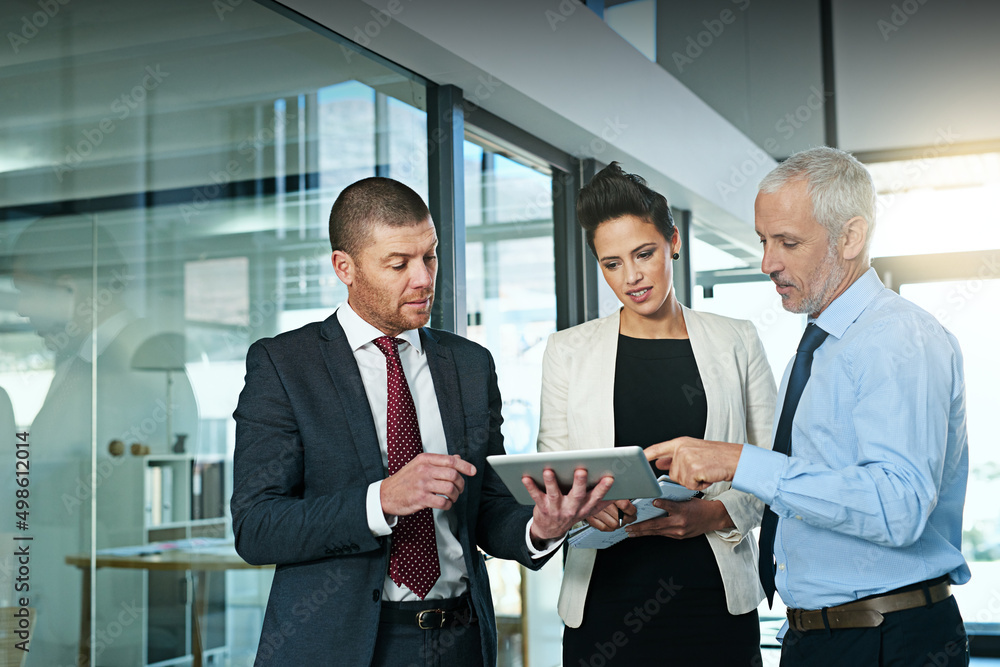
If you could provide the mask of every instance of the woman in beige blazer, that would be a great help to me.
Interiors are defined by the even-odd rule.
[[[539,451],[638,445],[645,447],[677,436],[703,432],[704,439],[750,443],[769,448],[776,386],[756,330],[750,322],[689,310],[677,302],[672,285],[672,259],[681,245],[665,198],[647,187],[644,180],[611,163],[581,191],[577,205],[578,217],[610,287],[624,306],[617,313],[551,335],[543,361]],[[661,661],[679,664],[760,665],[757,607],[763,596],[756,572],[757,548],[750,531],[759,524],[763,506],[757,499],[720,483],[708,488],[703,498],[680,503],[661,501],[668,516],[628,525],[631,538],[604,550],[568,548],[558,610],[566,625],[563,641],[563,665],[617,664],[643,665]],[[619,508],[633,521],[635,509],[628,501],[619,501],[588,521],[605,531],[619,527]]]

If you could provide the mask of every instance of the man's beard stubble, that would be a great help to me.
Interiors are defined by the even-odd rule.
[[[822,283],[814,290],[804,295],[802,299],[798,304],[793,306],[784,298],[782,306],[790,312],[811,315],[819,312],[828,306],[834,294],[847,273],[847,267],[837,261],[838,257],[838,249],[837,244],[831,244],[822,262],[811,274],[807,280],[807,284],[814,284],[813,278],[821,275],[824,270],[828,272]],[[781,274],[771,274],[772,281]]]
[[[398,301],[390,305],[384,303],[380,300],[386,293],[375,286],[361,269],[357,267],[355,280],[360,283],[351,302],[357,312],[361,311],[370,318],[379,320],[371,323],[382,331],[396,331],[401,332],[426,326],[429,322],[430,316],[430,310],[433,304],[434,294],[433,288],[405,299],[407,301],[428,299],[428,311],[426,316],[410,319],[406,319],[401,311],[402,302]]]

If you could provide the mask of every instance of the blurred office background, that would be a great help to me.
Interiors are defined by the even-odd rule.
[[[760,266],[752,207],[757,182],[782,158],[812,145],[831,144],[854,152],[872,171],[881,194],[873,261],[885,283],[929,310],[958,336],[966,353],[971,466],[963,536],[974,579],[956,592],[979,656],[1000,656],[1000,445],[996,442],[999,362],[995,331],[1000,303],[1000,83],[1000,7],[987,1],[869,3],[861,0],[543,1],[217,0],[9,0],[0,7],[0,381],[0,437],[8,442],[0,480],[4,508],[13,507],[16,433],[28,433],[32,464],[25,526],[9,511],[0,522],[0,608],[17,607],[13,537],[31,535],[34,638],[25,665],[170,665],[252,665],[272,570],[243,567],[232,553],[230,507],[235,408],[249,343],[327,316],[347,294],[330,267],[326,216],[340,189],[359,178],[380,174],[406,182],[429,201],[442,244],[434,323],[487,345],[497,360],[508,452],[532,452],[537,434],[541,360],[548,334],[617,309],[576,226],[573,204],[578,187],[612,159],[643,175],[672,201],[685,245],[675,278],[680,299],[693,307],[754,321],[778,378],[794,349],[805,319],[785,312]],[[557,666],[561,625],[554,608],[561,572],[558,558],[535,574],[503,561],[489,560],[501,634],[500,665]],[[783,609],[761,607],[763,645],[772,647]],[[195,554],[196,562],[169,566],[156,551]]]

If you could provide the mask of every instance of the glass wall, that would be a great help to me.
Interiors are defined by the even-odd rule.
[[[516,160],[516,156],[499,154],[472,141],[465,141],[466,250],[468,337],[488,348],[494,356],[503,403],[505,449],[509,453],[535,452],[538,431],[542,357],[548,336],[556,330],[555,259],[551,175]],[[513,561],[488,560],[500,632],[499,665],[551,665],[560,662],[561,622],[554,607],[562,571],[558,557],[553,559],[540,572],[530,572]]]
[[[4,3],[0,25],[24,26],[23,39],[0,57],[4,119],[0,137],[0,426],[9,445],[2,483],[3,508],[17,506],[22,518],[5,516],[0,529],[0,608],[21,605],[13,551],[31,545],[29,605],[36,625],[26,663],[30,667],[85,664],[131,667],[142,664],[253,664],[272,570],[246,566],[233,552],[230,505],[234,435],[233,411],[243,382],[245,352],[251,341],[327,317],[346,294],[330,267],[326,216],[339,190],[359,178],[378,174],[397,178],[427,197],[425,89],[421,83],[255,4],[180,0],[171,3],[108,1],[58,6],[57,16],[40,15],[37,2]],[[15,476],[14,457],[25,459],[25,475]]]

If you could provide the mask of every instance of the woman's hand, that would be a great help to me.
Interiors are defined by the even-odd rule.
[[[626,529],[630,537],[639,537],[657,535],[678,539],[686,539],[717,530],[730,530],[735,527],[722,501],[696,499],[680,502],[658,499],[653,502],[656,507],[667,510],[667,515],[647,520],[630,526]]]
[[[592,527],[605,532],[611,532],[619,528],[624,525],[635,521],[637,511],[634,505],[628,499],[623,499],[614,501],[601,511],[588,518],[587,521]]]

